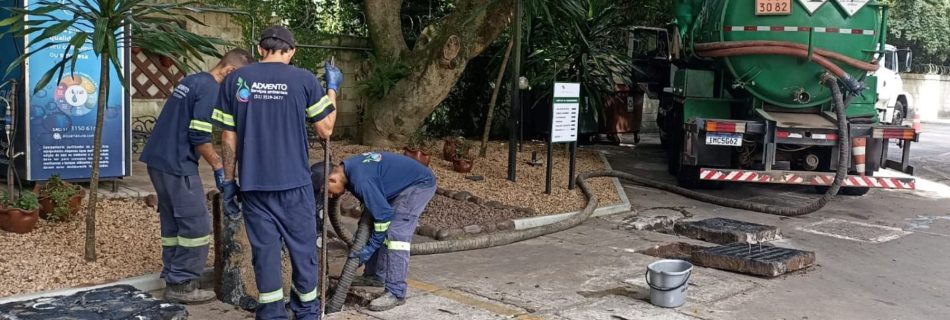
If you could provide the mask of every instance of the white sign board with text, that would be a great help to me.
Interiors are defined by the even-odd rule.
[[[580,83],[555,83],[554,88],[552,118],[551,143],[568,142],[573,142],[577,141],[580,103]]]

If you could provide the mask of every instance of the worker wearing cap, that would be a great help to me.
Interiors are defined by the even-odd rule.
[[[436,179],[430,169],[411,158],[391,152],[369,152],[348,158],[332,168],[328,179],[329,183],[326,187],[331,197],[338,198],[347,190],[360,200],[374,221],[374,229],[369,241],[360,251],[351,254],[351,258],[359,258],[362,263],[366,263],[363,277],[354,279],[354,286],[385,286],[385,292],[369,304],[370,311],[385,311],[405,303],[411,242],[420,216],[436,192]],[[323,162],[311,166],[314,184],[318,186],[324,182]]]
[[[223,129],[222,142],[225,176],[223,195],[226,215],[233,218],[240,214],[236,194],[240,192],[246,229],[252,252],[256,283],[259,294],[256,319],[289,319],[285,308],[281,264],[281,251],[286,246],[292,265],[292,292],[289,298],[292,311],[298,320],[318,319],[320,315],[318,266],[316,205],[309,172],[307,123],[312,124],[317,134],[325,140],[331,136],[336,116],[335,101],[343,76],[339,69],[326,63],[326,92],[312,72],[289,65],[296,51],[294,35],[284,27],[271,27],[264,31],[258,44],[261,61],[234,72],[224,81],[212,119],[214,124]],[[235,170],[240,173],[240,189],[237,182]]]
[[[166,283],[165,299],[173,302],[188,303],[208,302],[216,297],[212,291],[199,290],[197,280],[206,268],[211,227],[202,184],[198,171],[199,156],[203,158],[213,167],[216,184],[220,189],[225,178],[222,162],[212,145],[212,106],[218,95],[219,85],[228,74],[252,61],[250,54],[243,49],[235,49],[228,52],[212,70],[187,76],[178,84],[166,102],[140,157],[147,166],[147,170],[157,194],[160,217],[163,269],[160,274]]]

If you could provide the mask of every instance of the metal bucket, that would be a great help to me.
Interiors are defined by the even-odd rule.
[[[685,302],[687,294],[689,280],[693,266],[691,263],[681,260],[666,259],[654,262],[648,265],[645,276],[646,282],[650,287],[650,302],[656,306],[668,308],[674,308],[682,306]]]

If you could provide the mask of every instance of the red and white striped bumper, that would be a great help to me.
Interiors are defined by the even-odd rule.
[[[827,186],[832,184],[835,174],[824,172],[792,171],[761,171],[702,168],[700,172],[700,179],[711,181],[722,181],[741,182],[783,184]],[[915,178],[901,178],[860,176],[850,175],[843,181],[843,186],[852,187],[862,187],[890,189],[916,190],[916,182]]]

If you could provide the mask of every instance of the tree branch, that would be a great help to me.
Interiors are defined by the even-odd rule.
[[[402,0],[364,0],[364,6],[370,38],[377,57],[384,57],[389,60],[395,60],[401,57],[409,49],[403,33],[400,18]]]

